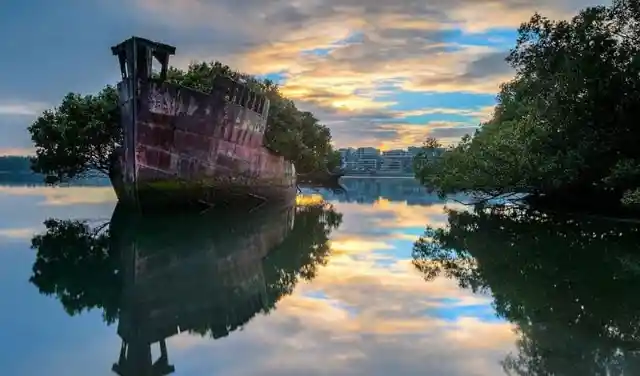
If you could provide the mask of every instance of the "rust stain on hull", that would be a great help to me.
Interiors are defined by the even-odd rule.
[[[251,197],[263,200],[288,200],[296,194],[295,168],[292,163],[270,152],[263,144],[270,102],[262,94],[251,91],[245,84],[223,77],[215,78],[213,92],[205,93],[166,82],[163,76],[173,47],[138,38],[132,38],[111,49],[120,59],[123,79],[118,85],[124,135],[124,144],[115,159],[116,167],[111,177],[113,185],[121,201],[156,205],[200,203],[214,204],[218,201],[244,200]],[[157,58],[164,66],[159,78],[151,78],[151,57]]]

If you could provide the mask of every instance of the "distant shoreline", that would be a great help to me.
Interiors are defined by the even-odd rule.
[[[408,178],[415,179],[415,176],[412,174],[401,174],[403,175],[397,174],[399,175],[391,174],[377,174],[373,175],[365,174],[346,174],[341,177],[344,178]]]

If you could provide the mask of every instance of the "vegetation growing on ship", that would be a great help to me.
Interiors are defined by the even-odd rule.
[[[36,157],[32,161],[33,171],[47,175],[47,182],[54,184],[82,176],[93,170],[108,174],[109,168],[109,157],[117,144],[121,144],[123,135],[120,125],[120,111],[117,103],[118,99],[115,87],[107,86],[97,94],[85,95],[74,93],[67,94],[57,108],[46,111],[28,128],[37,151]],[[298,172],[332,170],[340,165],[339,154],[331,147],[331,131],[317,120],[312,113],[298,110],[293,101],[283,95],[276,84],[269,80],[260,80],[252,76],[236,72],[227,66],[217,62],[207,63],[192,63],[186,71],[170,67],[167,79],[172,82],[206,92],[210,92],[213,78],[218,75],[224,75],[245,80],[255,89],[264,93],[271,102],[265,139],[266,147],[295,163]]]
[[[519,28],[517,44],[506,59],[515,71],[515,78],[501,86],[493,116],[472,136],[466,136],[439,159],[424,163],[416,171],[416,176],[426,185],[443,194],[458,192],[477,192],[493,196],[512,193],[525,193],[559,199],[575,198],[578,202],[597,195],[600,200],[616,201],[623,199],[632,202],[640,185],[640,131],[637,125],[640,113],[640,4],[631,0],[615,0],[612,5],[586,8],[569,21],[554,21],[537,14]]]

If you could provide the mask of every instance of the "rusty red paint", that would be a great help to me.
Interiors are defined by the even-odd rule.
[[[228,193],[219,191],[233,188],[234,192],[270,198],[295,196],[295,170],[292,164],[263,147],[269,104],[265,97],[249,91],[246,87],[224,78],[214,83],[215,91],[208,94],[158,80],[150,79],[148,69],[151,65],[148,61],[133,63],[135,56],[148,58],[153,55],[162,60],[162,72],[166,71],[168,56],[173,53],[172,47],[137,38],[133,38],[111,49],[120,58],[123,81],[118,85],[125,140],[122,151],[117,159],[121,173],[116,174],[122,181],[113,181],[119,197],[127,197],[134,200],[143,199],[139,193],[143,187],[160,181],[185,183],[189,186],[199,186],[206,197],[212,196],[206,190],[214,190],[218,196]],[[226,100],[224,91],[233,89],[232,100]],[[180,201],[183,197],[172,197]]]

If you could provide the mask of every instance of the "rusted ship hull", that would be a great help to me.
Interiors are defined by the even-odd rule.
[[[221,77],[213,93],[204,93],[185,87],[150,77],[150,57],[162,56],[166,66],[170,51],[163,56],[158,50],[172,47],[138,38],[133,38],[113,48],[115,54],[119,55],[123,68],[123,79],[118,86],[124,137],[124,144],[114,160],[115,165],[110,178],[120,201],[145,205],[190,204],[215,204],[221,202],[240,202],[254,199],[262,201],[289,200],[296,194],[296,176],[293,164],[264,147],[263,142],[270,101],[240,83]]]

